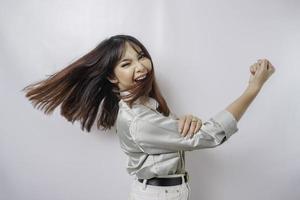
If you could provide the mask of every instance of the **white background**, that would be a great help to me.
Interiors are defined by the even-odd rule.
[[[205,120],[223,109],[241,95],[247,85],[250,74],[248,67],[260,58],[268,58],[277,70],[266,84],[238,123],[239,131],[225,143],[217,148],[187,152],[187,168],[191,177],[192,200],[247,200],[284,199],[295,200],[300,198],[300,149],[299,145],[300,133],[300,71],[299,66],[300,46],[300,2],[295,0],[238,1],[154,0],[126,0],[122,1],[108,0],[65,1],[59,0],[44,1],[32,0],[23,1],[9,0],[0,0],[0,91],[1,97],[0,134],[0,200],[84,200],[103,199],[107,200],[126,199],[132,179],[125,170],[126,162],[125,154],[121,151],[115,131],[102,132],[95,129],[90,133],[82,132],[78,123],[72,124],[62,117],[57,110],[49,116],[34,108],[21,92],[22,88],[31,83],[42,79],[66,66],[92,49],[105,38],[118,34],[129,34],[140,40],[146,47],[152,56],[159,85],[172,111],[179,115],[191,113]]]

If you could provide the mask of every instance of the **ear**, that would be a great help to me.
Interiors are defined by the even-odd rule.
[[[113,84],[118,82],[119,81],[115,78],[108,76],[107,78],[112,84],[113,82]]]

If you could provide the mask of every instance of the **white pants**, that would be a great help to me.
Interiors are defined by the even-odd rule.
[[[191,192],[188,182],[184,182],[184,174],[180,175],[171,175],[166,177],[182,177],[183,182],[181,185],[171,186],[162,186],[146,185],[146,180],[142,183],[137,180],[137,178],[135,178],[131,186],[131,190],[129,196],[129,200],[188,200]]]

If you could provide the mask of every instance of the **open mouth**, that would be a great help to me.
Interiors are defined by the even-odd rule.
[[[147,74],[144,75],[134,80],[136,82],[142,82],[147,78]]]

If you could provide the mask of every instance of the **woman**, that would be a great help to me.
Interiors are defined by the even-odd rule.
[[[128,157],[127,172],[134,177],[130,194],[130,199],[188,199],[190,194],[188,175],[185,169],[185,151],[191,151],[206,148],[212,148],[222,144],[232,135],[238,131],[237,123],[252,101],[261,89],[263,85],[275,70],[271,63],[265,59],[259,60],[250,67],[250,77],[249,84],[244,93],[225,109],[221,111],[202,124],[199,118],[188,115],[178,118],[170,111],[166,102],[162,95],[156,82],[153,64],[150,54],[140,41],[130,35],[115,35],[103,41],[94,49],[65,68],[46,79],[25,87],[26,95],[36,108],[44,109],[45,114],[52,113],[55,108],[61,105],[61,113],[69,122],[80,121],[82,130],[86,129],[89,133],[97,117],[97,128],[110,129],[115,124],[121,148]]]

